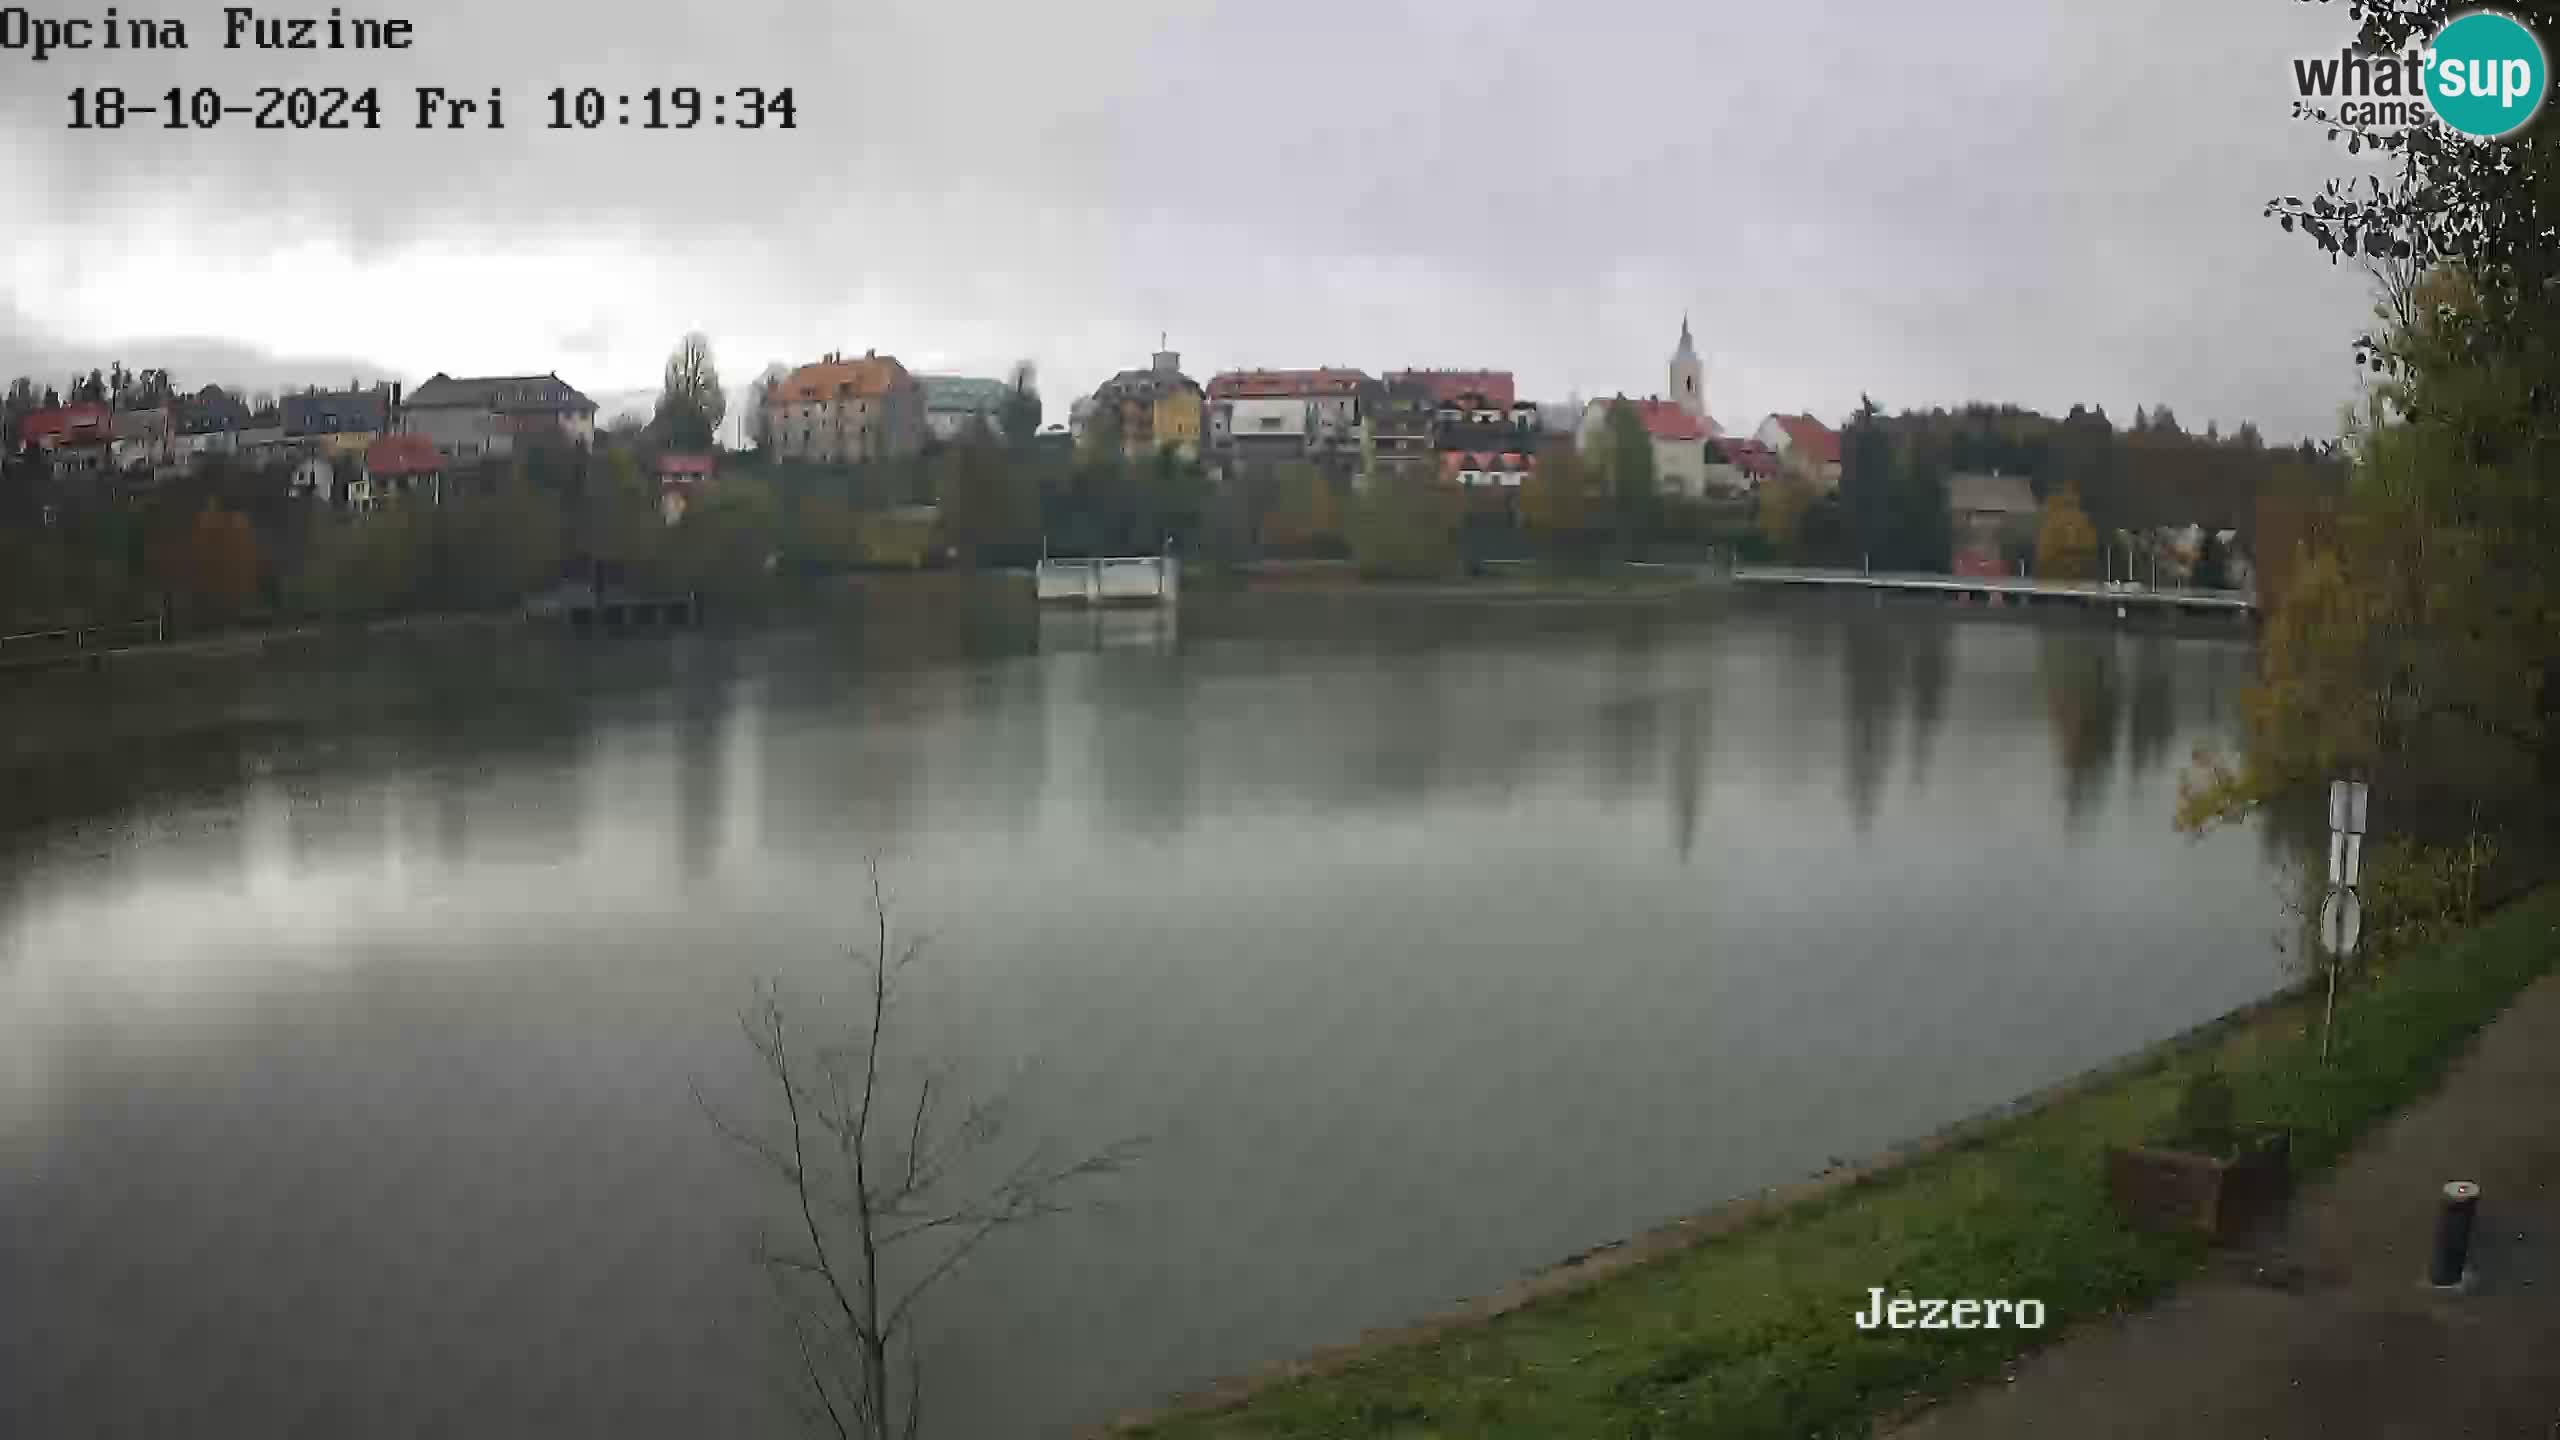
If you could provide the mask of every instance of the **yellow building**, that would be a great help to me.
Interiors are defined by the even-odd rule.
[[[1122,371],[1098,387],[1093,398],[1095,411],[1112,415],[1119,424],[1125,453],[1133,457],[1148,456],[1168,446],[1187,461],[1199,456],[1204,410],[1202,387],[1179,371],[1179,353],[1162,349],[1154,354],[1150,368]]]

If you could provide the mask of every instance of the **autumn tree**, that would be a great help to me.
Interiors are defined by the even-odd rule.
[[[1519,503],[1520,524],[1544,558],[1552,565],[1579,558],[1585,550],[1601,509],[1595,492],[1596,477],[1570,437],[1555,436],[1540,446],[1530,473],[1523,481]]]
[[[2265,213],[2337,262],[2381,260],[2379,322],[2355,342],[2375,386],[2346,446],[2352,481],[2332,513],[2281,554],[2271,541],[2254,547],[2262,601],[2272,605],[2247,735],[2237,759],[2214,757],[2195,772],[2181,818],[2197,825],[2248,815],[2351,769],[2371,777],[2375,827],[2456,840],[2475,828],[2512,827],[2547,847],[2554,816],[2542,799],[2560,785],[2560,579],[2550,561],[2560,544],[2560,294],[2560,185],[2553,164],[2560,139],[2547,125],[2485,144],[2432,124],[2381,135],[2307,102],[2296,109],[2353,153],[2376,151],[2382,173],[2331,179],[2316,193],[2270,200]],[[2360,53],[2401,54],[2463,9],[2447,0],[2369,0],[2353,9]]]
[[[2061,580],[2086,580],[2096,578],[2098,570],[2097,534],[2075,488],[2067,488],[2045,501],[2036,545],[2034,568],[2038,578]]]
[[[1348,537],[1361,575],[1385,579],[1439,579],[1455,572],[1459,563],[1456,536],[1460,520],[1457,496],[1436,476],[1406,472],[1380,475],[1356,498]]]
[[[1271,474],[1272,504],[1262,519],[1261,542],[1266,548],[1289,553],[1323,552],[1338,553],[1345,537],[1343,507],[1332,477],[1312,461],[1298,460],[1283,463]]]
[[[1755,525],[1773,556],[1792,561],[1802,559],[1803,524],[1817,497],[1811,480],[1790,468],[1763,482],[1756,490]]]

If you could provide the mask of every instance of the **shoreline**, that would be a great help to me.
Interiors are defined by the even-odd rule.
[[[1977,1143],[1992,1132],[2108,1085],[2168,1066],[2305,1000],[2313,986],[2301,981],[2127,1054],[1982,1110],[1862,1159],[1801,1179],[1738,1195],[1703,1210],[1553,1261],[1487,1296],[1462,1298],[1456,1305],[1414,1322],[1366,1331],[1358,1338],[1213,1383],[1078,1431],[1079,1440],[1105,1440],[1174,1421],[1232,1410],[1283,1384],[1337,1374],[1383,1352],[1446,1338],[1540,1301],[1574,1295],[1627,1271],[1825,1199],[1892,1177],[1923,1160]]]
[[[2245,1120],[2293,1130],[2295,1181],[2326,1171],[2375,1127],[2427,1093],[2474,1033],[2552,966],[2547,934],[2560,913],[2560,886],[2526,891],[2341,1003],[2338,1058],[2315,1065],[2317,987],[2300,981],[2136,1051],[1841,1168],[1744,1196],[1549,1265],[1493,1292],[1429,1316],[1183,1391],[1074,1431],[1080,1437],[1333,1436],[1514,1429],[1521,1433],[1595,1433],[1635,1416],[1680,1415],[1679,1433],[1862,1434],[1897,1422],[2104,1317],[2150,1306],[2207,1265],[2212,1252],[2194,1237],[2143,1235],[2120,1224],[2105,1197],[2102,1157],[2108,1146],[2140,1142],[2171,1117],[2184,1075],[2209,1064],[2234,1078]],[[2051,1306],[2052,1323],[2033,1335],[1987,1331],[1917,1341],[1847,1332],[1854,1299],[1917,1282],[1919,1293],[2031,1296]]]

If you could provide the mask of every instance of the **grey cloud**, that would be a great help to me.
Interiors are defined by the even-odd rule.
[[[133,197],[188,183],[224,207],[381,257],[464,224],[490,236],[594,234],[647,243],[683,274],[738,276],[785,319],[753,328],[754,348],[876,345],[991,374],[1024,353],[1040,361],[1053,408],[1170,335],[1195,371],[1252,363],[1507,364],[1541,395],[1655,388],[1681,310],[1692,310],[1731,405],[1842,413],[1866,390],[1897,406],[2002,398],[2048,407],[2169,400],[2183,416],[2255,417],[2271,435],[2325,430],[2353,379],[2342,357],[2364,314],[2358,285],[2258,218],[2265,197],[2310,186],[2342,158],[2286,123],[2286,59],[2343,41],[2344,10],[2269,0],[2187,0],[2146,8],[2003,0],[1950,8],[1813,0],[1769,7],[1378,4],[1339,0],[1164,14],[1132,0],[1003,9],[916,0],[849,6],[813,3],[472,5],[416,12],[420,48],[400,56],[259,56],[196,52],[10,65],[0,122],[47,163],[0,184],[0,199],[61,227],[106,221]],[[70,136],[59,129],[60,91],[110,79],[140,93],[173,83],[506,86],[512,128],[504,134]],[[789,134],[546,133],[536,111],[551,86],[684,84],[796,86],[802,129]],[[550,321],[571,366],[616,297],[573,294]]]

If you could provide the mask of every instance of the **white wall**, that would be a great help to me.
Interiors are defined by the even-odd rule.
[[[1305,436],[1309,430],[1310,407],[1307,401],[1297,398],[1253,398],[1232,401],[1229,421],[1232,434],[1237,437]]]

